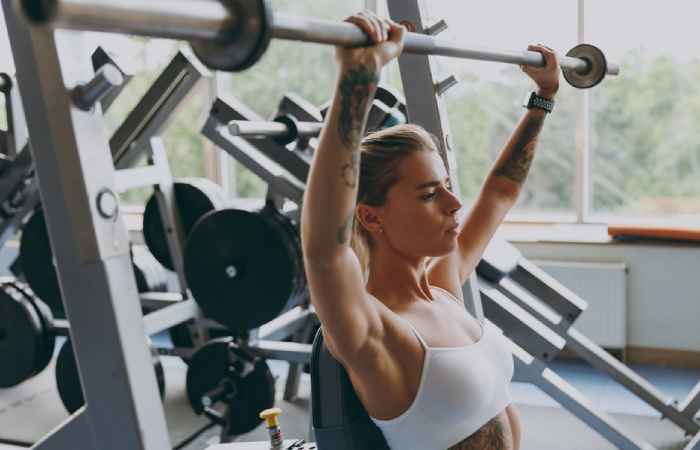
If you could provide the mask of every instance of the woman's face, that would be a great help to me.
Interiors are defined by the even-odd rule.
[[[449,253],[457,246],[457,213],[462,205],[456,196],[449,190],[450,182],[445,166],[437,151],[421,151],[411,154],[402,160],[398,168],[400,180],[389,190],[386,203],[381,209],[381,216],[385,235],[394,248],[410,255],[419,256],[439,256]]]

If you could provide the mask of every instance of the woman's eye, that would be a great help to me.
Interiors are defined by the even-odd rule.
[[[424,200],[428,200],[433,198],[437,194],[434,192],[429,194],[428,194],[422,197]]]

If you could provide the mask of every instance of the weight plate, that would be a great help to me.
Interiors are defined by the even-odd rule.
[[[258,417],[261,411],[274,406],[275,396],[275,382],[267,363],[263,359],[250,357],[233,343],[232,338],[220,338],[209,341],[194,354],[187,371],[186,383],[188,399],[195,413],[202,414],[205,408],[201,398],[220,386],[227,384],[232,387],[228,397],[225,401],[230,404],[226,418],[227,422],[226,431],[232,435],[244,434],[256,428],[263,421]]]
[[[42,323],[35,309],[19,290],[10,283],[1,283],[0,288],[0,369],[0,387],[5,388],[17,385],[36,374],[38,361],[42,359],[41,355],[44,336]]]
[[[79,375],[70,340],[66,340],[58,354],[55,370],[55,375],[58,392],[61,399],[67,411],[71,414],[77,410],[84,404],[84,400],[79,379]]]
[[[74,356],[70,339],[67,339],[59,352],[56,363],[55,374],[59,395],[67,411],[72,414],[84,405],[84,399],[77,366]],[[165,383],[164,372],[162,364],[156,350],[151,346],[151,354],[161,399],[163,399],[165,392]]]
[[[60,318],[65,318],[65,314],[56,271],[53,261],[53,257],[43,211],[37,209],[22,228],[19,250],[19,259],[24,277],[34,293],[51,308],[54,316]]]
[[[290,249],[290,237],[279,231],[279,226],[264,214],[235,209],[225,209],[207,214],[193,229],[187,241],[185,251],[185,274],[194,298],[205,314],[235,332],[247,331],[256,328],[278,316],[288,304],[299,296],[300,256]]]
[[[565,56],[583,59],[588,62],[588,70],[582,73],[572,69],[562,68],[562,72],[564,77],[569,84],[580,89],[584,89],[593,87],[600,83],[605,77],[607,72],[607,61],[603,52],[595,46],[588,44],[579,44],[571,49]]]
[[[211,181],[203,179],[186,179],[175,183],[174,187],[176,203],[180,216],[184,238],[186,238],[197,221],[208,212],[223,206],[224,202],[224,197],[220,187]],[[143,234],[145,243],[157,261],[170,270],[175,270],[171,259],[161,219],[160,213],[155,195],[152,195],[146,205],[143,217]]]
[[[221,29],[221,35],[219,39],[191,40],[190,44],[196,56],[206,65],[212,69],[226,71],[242,71],[254,65],[265,52],[271,39],[272,18],[272,9],[266,0],[228,0],[221,2],[222,6],[228,8],[234,18],[230,23],[226,24],[226,29]]]
[[[40,348],[37,354],[37,359],[35,369],[37,374],[44,370],[50,363],[54,353],[56,336],[52,329],[53,327],[53,315],[48,305],[35,296],[29,287],[25,284],[13,280],[12,284],[26,299],[34,308],[42,324],[42,334],[40,344]]]

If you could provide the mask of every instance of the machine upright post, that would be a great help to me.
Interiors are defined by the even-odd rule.
[[[81,111],[73,105],[69,90],[92,77],[93,70],[81,37],[76,35],[57,35],[45,28],[28,26],[14,9],[15,2],[2,2],[17,72],[17,79],[22,91],[34,93],[23,97],[33,157],[65,307],[71,324],[71,334],[86,404],[76,415],[39,442],[34,448],[47,449],[165,450],[171,448],[145,333],[134,276],[129,255],[127,231],[120,215],[115,190],[115,176],[104,122],[99,105],[92,111]]]

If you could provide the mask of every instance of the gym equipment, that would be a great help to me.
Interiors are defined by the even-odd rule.
[[[270,139],[256,140],[254,146],[244,139],[230,134],[226,125],[232,121],[265,122],[262,118],[238,99],[231,97],[225,99],[217,98],[210,111],[210,115],[202,130],[202,134],[267,183],[272,191],[300,205],[303,197],[303,184],[307,177],[311,159],[308,155],[297,151],[290,151],[282,145]],[[293,114],[297,120],[308,122],[321,119],[321,114],[313,114],[293,104],[295,100],[288,95],[281,102],[277,114]],[[392,109],[378,100],[374,100],[369,115],[367,129],[379,129],[390,118]],[[288,172],[292,177],[286,176]]]
[[[298,121],[292,116],[286,115],[275,118],[274,121],[268,122],[233,121],[228,123],[228,131],[233,136],[239,136],[248,138],[265,137],[273,138],[274,141],[282,145],[288,144],[300,137],[305,138],[315,137],[319,135],[323,126],[323,122],[302,122]]]
[[[194,298],[205,314],[235,332],[249,331],[260,326],[307,299],[300,240],[293,222],[278,211],[272,204],[268,203],[261,211],[251,212],[239,209],[225,209],[209,213],[198,222],[190,233],[185,246],[185,273]]]
[[[28,137],[20,95],[16,82],[13,77],[5,73],[0,73],[0,93],[4,96],[5,106],[5,114],[7,125],[7,130],[0,130],[0,155],[7,158],[8,162],[15,158],[19,152],[26,144]],[[0,169],[0,174],[4,171]]]
[[[49,306],[57,317],[64,318],[63,304],[57,276],[43,212],[36,209],[23,228],[19,248],[19,262],[25,279],[36,295]],[[137,283],[138,292],[163,292],[167,290],[167,274],[153,262],[147,262],[146,258],[142,256],[137,264],[135,260],[132,264]]]
[[[208,342],[193,355],[187,371],[186,388],[189,401],[196,414],[204,414],[213,421],[222,425],[222,442],[229,442],[231,437],[251,431],[263,421],[259,416],[260,411],[274,406],[275,396],[275,385],[273,376],[265,360],[253,355],[231,338],[217,338]]]
[[[220,186],[210,180],[189,178],[174,182],[174,192],[184,237],[188,236],[197,221],[210,211],[221,209],[225,203],[225,196]],[[147,202],[143,216],[143,231],[144,241],[153,255],[162,265],[170,270],[174,270],[174,265],[170,255],[168,244],[156,196],[154,193]]]
[[[31,294],[22,283],[16,282],[9,279],[3,279],[0,283],[0,368],[0,389],[14,386],[44,370],[49,363],[53,354],[55,336],[47,331],[53,319],[49,308]]]
[[[132,245],[130,250],[133,263],[132,266],[136,280],[137,289],[139,293],[154,292],[168,292],[168,273],[162,265],[147,251],[142,251],[138,249],[135,253]]]
[[[272,38],[305,42],[346,46],[367,46],[368,38],[359,28],[351,24],[273,13],[268,3],[263,0],[241,0],[225,2],[218,0],[201,1],[195,13],[186,0],[174,0],[155,4],[136,2],[127,3],[123,0],[117,3],[77,0],[26,0],[21,3],[25,14],[34,23],[77,30],[107,31],[148,36],[189,40],[196,55],[208,66],[218,70],[238,71],[250,67],[262,56]],[[483,48],[472,48],[449,41],[439,40],[429,34],[407,33],[403,52],[410,54],[433,55],[542,67],[544,63],[542,55],[536,52],[499,51]],[[576,88],[588,88],[597,84],[607,75],[619,75],[619,66],[608,61],[599,49],[587,44],[577,46],[565,56],[560,57],[560,64],[565,72],[565,79]]]
[[[84,399],[80,383],[79,375],[70,339],[66,339],[59,352],[56,362],[55,375],[56,383],[60,397],[67,411],[72,414],[84,405]],[[165,394],[165,379],[164,370],[157,351],[151,346],[151,356],[161,399],[163,399]]]
[[[295,141],[299,138],[306,138],[317,137],[320,133],[324,123],[314,122],[302,122],[289,115],[276,117],[273,121],[255,121],[235,120],[231,121],[227,124],[229,134],[233,136],[239,136],[247,138],[270,138],[278,144],[285,145]],[[391,108],[384,110],[386,116],[385,120],[380,124],[378,128],[384,128],[404,123],[406,123],[406,117],[400,112],[395,110]],[[378,103],[375,107],[383,109]]]
[[[666,418],[691,435],[700,433],[700,424],[693,418],[700,408],[700,394],[691,393],[681,405],[654,386],[576,329],[573,324],[587,306],[586,302],[529,261],[512,245],[495,236],[487,248],[477,268],[483,292],[498,292],[500,296],[506,297],[524,311],[518,317],[526,316],[535,318],[542,323],[580,357],[593,367],[608,375],[661,414],[662,418]],[[513,340],[522,345],[530,340],[525,336]],[[508,327],[502,327],[508,335],[512,330]],[[700,391],[700,382],[695,390]],[[694,403],[695,407],[688,407]]]

